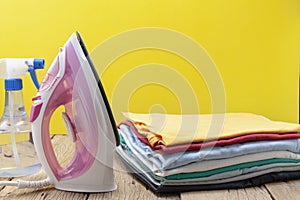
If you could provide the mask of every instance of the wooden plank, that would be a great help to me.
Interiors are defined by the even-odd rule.
[[[227,190],[214,190],[210,191],[201,191],[189,192],[185,192],[181,193],[181,198],[182,200],[189,199],[187,200],[200,199],[204,199],[208,200],[214,199],[218,199],[220,200],[229,195],[229,191]]]
[[[205,199],[214,200],[212,199],[221,200],[230,200],[241,199],[254,200],[258,199],[263,200],[272,200],[272,198],[268,192],[264,187],[252,187],[248,188],[242,189],[220,190],[203,191],[193,192],[189,192],[181,193],[181,199],[184,200]]]
[[[277,182],[266,184],[266,188],[268,189],[270,193],[273,197],[275,199],[294,200],[300,200],[300,180],[292,180],[294,181],[282,182]]]
[[[50,188],[38,189],[27,188],[23,189],[18,189],[15,187],[8,187],[8,186],[3,188],[3,189],[0,193],[1,198],[5,197],[11,199],[50,199],[48,200],[55,199],[86,199],[88,196],[88,194],[82,193],[74,193],[70,192],[62,191],[49,187]],[[73,146],[71,142],[67,136],[56,136],[52,139],[52,143],[59,160],[62,165],[64,165],[69,162],[72,157],[74,150]],[[46,178],[46,174],[42,169],[41,171],[33,175],[22,178],[25,180],[41,180]],[[17,179],[12,179],[15,180]]]
[[[114,166],[115,170],[114,172],[115,176],[115,180],[118,187],[116,191],[105,193],[100,193],[90,194],[88,200],[109,199],[120,199],[124,200],[145,199],[162,199],[180,200],[179,195],[178,193],[172,194],[159,194],[157,195],[155,194],[147,188],[135,178],[131,174],[127,173],[126,169],[118,158],[115,158]]]

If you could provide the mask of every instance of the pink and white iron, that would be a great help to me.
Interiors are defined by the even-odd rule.
[[[102,85],[79,33],[76,33],[71,36],[59,53],[50,67],[41,85],[37,96],[33,98],[34,103],[31,109],[31,114],[30,119],[32,123],[33,138],[38,156],[51,182],[55,188],[68,191],[87,192],[105,192],[115,190],[116,186],[114,180],[113,167],[114,147],[119,144],[119,138],[114,119]],[[62,115],[68,133],[76,147],[74,156],[71,162],[65,167],[60,166],[54,151],[50,140],[49,127],[50,120],[53,113],[60,106],[64,106],[65,110]]]

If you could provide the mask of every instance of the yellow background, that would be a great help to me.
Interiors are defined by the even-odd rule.
[[[22,0],[1,1],[0,24],[0,57],[42,57],[46,59],[46,70],[58,52],[58,48],[63,45],[73,31],[79,30],[83,37],[90,52],[100,43],[114,35],[127,30],[144,27],[160,27],[175,30],[192,38],[204,47],[216,64],[222,77],[226,93],[226,108],[228,112],[251,112],[264,115],[275,120],[298,122],[299,99],[298,95],[300,42],[300,0],[215,0],[205,1],[201,0],[185,1],[166,0],[162,1],[122,0],[108,1],[90,0],[84,1],[64,0],[39,1],[29,0]],[[142,50],[127,54],[116,60],[103,75],[102,80],[113,107],[124,99],[113,99],[113,90],[120,77],[130,70],[140,65],[150,63],[161,63],[175,69],[190,82],[199,103],[200,112],[207,113],[211,111],[209,92],[202,78],[194,73],[189,63],[178,56],[158,50]],[[179,99],[168,88],[153,84],[143,86],[132,93],[127,110],[138,112],[158,111],[172,113],[181,113],[181,105],[189,99]],[[36,91],[28,76],[24,80],[24,92],[26,108],[29,114],[31,103],[31,97],[35,95]],[[56,115],[52,132],[60,132],[64,130],[62,121]],[[0,105],[4,104],[3,80],[0,85],[1,91]],[[118,123],[121,119],[120,110],[114,110]],[[168,79],[168,74],[160,74],[161,78]],[[193,106],[187,112],[198,112]],[[45,72],[38,72],[40,79],[44,76]],[[4,110],[1,105],[0,111]]]

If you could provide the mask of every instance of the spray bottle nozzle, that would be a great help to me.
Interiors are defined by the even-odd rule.
[[[40,86],[35,72],[36,69],[43,69],[44,67],[44,59],[34,59],[32,63],[26,62],[26,65],[28,65],[28,72],[29,72],[32,79],[37,89],[39,89]]]
[[[44,69],[44,59],[34,59],[33,64],[34,69]]]

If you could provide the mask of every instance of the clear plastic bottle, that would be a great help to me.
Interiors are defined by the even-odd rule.
[[[41,166],[37,157],[31,135],[31,124],[30,122],[24,106],[22,88],[22,79],[5,79],[5,105],[3,114],[0,121],[0,177],[16,177],[29,175],[34,173],[40,170]]]

